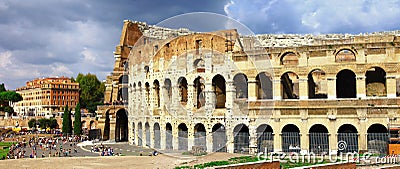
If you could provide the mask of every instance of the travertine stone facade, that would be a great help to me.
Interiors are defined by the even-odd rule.
[[[117,46],[115,68],[107,82],[106,103],[120,100],[129,106],[118,104],[99,107],[100,120],[98,126],[104,126],[104,139],[126,140],[134,144],[162,149],[190,150],[194,147],[201,147],[208,152],[219,151],[253,153],[265,150],[271,151],[324,153],[342,151],[348,152],[359,151],[378,151],[370,143],[386,136],[389,125],[398,123],[399,111],[400,46],[400,35],[396,32],[379,33],[366,35],[329,35],[323,36],[303,35],[257,35],[257,39],[241,36],[234,30],[226,30],[208,33],[197,33],[186,30],[171,30],[147,25],[143,23],[125,21],[120,45]],[[128,35],[136,37],[128,43],[122,39],[127,39]],[[346,142],[346,149],[339,146],[342,141]],[[129,24],[136,29],[129,29]],[[123,99],[116,99],[120,94]],[[120,80],[125,75],[126,80]]]

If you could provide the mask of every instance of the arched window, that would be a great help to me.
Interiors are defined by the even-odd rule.
[[[325,72],[319,69],[315,69],[308,74],[308,96],[310,99],[327,98],[327,81]]]
[[[236,74],[233,79],[234,80],[233,85],[235,86],[236,92],[236,98],[248,98],[248,80],[246,75],[242,73],[238,73],[240,74]]]
[[[355,73],[350,70],[345,69],[345,70],[340,71],[336,76],[336,90],[337,98],[356,98],[356,77]]]
[[[386,86],[386,73],[382,68],[378,67],[373,67],[369,69],[368,69],[365,76],[366,76],[366,96],[377,96],[386,97],[387,93]]]
[[[283,54],[281,58],[281,65],[298,65],[298,57],[295,53],[291,52],[286,52],[288,53]]]
[[[180,102],[186,104],[188,100],[188,93],[187,89],[188,91],[188,86],[186,78],[182,77],[181,76],[178,80],[179,93],[180,97]]]
[[[356,61],[356,59],[355,55],[353,51],[348,49],[343,49],[338,52],[337,53],[335,57],[335,61],[338,62],[345,62]]]
[[[256,91],[257,99],[273,99],[273,83],[271,75],[267,74],[269,73],[261,72],[263,73],[259,73],[256,77],[256,85],[257,89]]]
[[[283,99],[298,99],[299,97],[299,80],[298,75],[292,72],[287,72],[281,76],[282,96]]]
[[[222,75],[217,74],[219,75],[214,76],[213,80],[212,78],[212,83],[214,91],[214,93],[216,97],[216,108],[223,108],[225,107],[226,95],[226,87],[225,80]]]
[[[158,80],[154,80],[153,84],[154,88],[154,99],[156,100],[155,105],[156,103],[155,107],[160,107],[160,87],[159,82]]]
[[[194,80],[194,87],[196,95],[195,102],[197,106],[195,107],[199,108],[205,105],[205,95],[203,91],[205,88],[205,80],[201,77],[200,76],[198,77]]]

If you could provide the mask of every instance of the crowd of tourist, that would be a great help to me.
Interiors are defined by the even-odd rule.
[[[92,145],[91,148],[91,152],[100,152],[100,155],[103,156],[112,156],[117,155],[119,154],[114,154],[114,152],[113,148],[104,146],[103,144],[98,145],[100,146],[94,145]]]
[[[24,137],[21,141],[19,138],[16,139],[16,143],[12,144],[8,153],[7,154],[6,158],[9,159],[31,158],[58,157],[68,157],[75,153],[78,153],[77,147],[77,143],[82,141],[87,140],[87,137],[82,137],[76,136],[74,137],[58,137],[54,138],[50,137],[32,137],[27,141]]]

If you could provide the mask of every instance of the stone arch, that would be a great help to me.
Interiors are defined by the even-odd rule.
[[[147,66],[144,66],[144,72],[146,76],[146,78],[150,78],[150,70],[149,66],[145,65]]]
[[[195,99],[196,106],[198,109],[204,106],[205,104],[205,93],[203,91],[205,88],[205,79],[200,76],[199,76],[194,80],[193,85],[194,83],[194,88],[196,96],[194,99]]]
[[[226,97],[226,83],[225,79],[222,75],[218,74],[214,76],[212,80],[212,84],[214,92],[216,98],[215,99],[216,102],[215,103],[216,108],[223,108],[225,107]]]
[[[160,107],[160,84],[158,80],[156,80],[158,79],[154,80],[153,84],[154,88],[153,87],[154,91],[154,99],[156,100],[155,105],[155,107]]]
[[[145,94],[146,102],[147,106],[150,107],[150,85],[147,81],[145,84],[145,86],[146,96]]]
[[[207,145],[206,138],[206,130],[205,126],[201,123],[199,123],[194,126],[194,145],[200,147],[205,151],[207,150],[207,148],[206,143]]]
[[[327,98],[328,93],[327,89],[328,87],[326,74],[323,70],[319,69],[314,69],[309,73],[307,77],[308,87],[308,95],[309,99],[322,99]]]
[[[143,146],[142,140],[143,141],[142,139],[143,137],[142,123],[143,122],[138,122],[138,146]]]
[[[351,49],[347,48],[343,48],[338,50],[336,50],[338,51],[334,53],[335,57],[335,62],[347,62],[356,61],[356,52]]]
[[[267,124],[263,124],[256,128],[257,136],[257,148],[259,153],[262,152],[272,152],[274,151],[273,136],[273,130],[271,126]]]
[[[298,57],[299,59],[299,55],[296,52],[292,51],[287,51],[283,53],[280,57],[280,64],[283,65],[297,65],[299,64]]]
[[[236,98],[248,98],[248,81],[247,76],[243,73],[239,73],[235,75],[233,79],[233,85],[235,86],[236,92]]]
[[[166,103],[171,103],[172,99],[172,84],[170,79],[168,78],[167,77],[164,81],[165,94],[164,95],[164,101],[166,101]]]
[[[185,77],[180,77],[178,80],[179,93],[180,97],[180,101],[181,103],[186,105],[186,104],[188,100],[188,85],[187,81]]]
[[[199,58],[200,59],[196,59],[193,63],[193,65],[196,70],[196,72],[200,73],[204,73],[205,71],[205,63],[203,59]]]
[[[355,126],[354,126],[350,124],[344,124],[340,126],[338,130],[338,148],[339,152],[345,152],[343,153],[352,152],[358,152],[358,132]]]
[[[91,120],[90,122],[90,126],[89,127],[91,130],[96,129],[96,124],[94,120]]]
[[[297,74],[293,72],[286,72],[281,76],[281,80],[282,98],[285,99],[299,99],[299,78]]]
[[[150,130],[150,126],[148,122],[145,123],[145,127],[146,141],[146,146],[150,147],[151,145],[151,140],[150,136],[151,138]]]
[[[249,139],[250,135],[249,132],[249,128],[244,124],[240,124],[236,125],[233,131],[234,139],[234,152],[237,153],[249,153]]]
[[[82,127],[81,125],[82,128],[82,131],[87,130],[87,127],[86,120],[81,120]],[[73,122],[72,124],[74,124]]]
[[[173,149],[173,140],[172,125],[170,123],[166,123],[166,149]]]
[[[188,129],[185,123],[182,123],[178,125],[178,150],[188,150]]]
[[[128,141],[128,120],[127,113],[125,109],[119,109],[116,114],[115,134],[115,141]]]
[[[374,154],[386,154],[388,153],[388,149],[387,149],[389,141],[389,134],[388,130],[384,125],[377,123],[375,123],[370,126],[367,131],[367,144],[368,152]]]
[[[256,77],[256,85],[257,89],[256,92],[257,99],[273,99],[273,78],[270,74],[265,72],[260,72]]]
[[[105,120],[104,129],[103,140],[109,140],[110,138],[110,116],[109,118],[110,114],[110,110],[107,110],[105,114]]]
[[[354,72],[348,69],[344,69],[337,73],[336,78],[336,92],[337,98],[356,98],[356,76]]]
[[[309,151],[314,153],[315,154],[325,154],[329,153],[329,134],[328,130],[324,125],[320,124],[314,124],[309,130]]]
[[[386,74],[385,70],[379,67],[372,67],[367,70],[365,75],[366,79],[365,85],[366,89],[366,96],[377,96],[386,97],[387,93],[386,86]]]
[[[283,152],[295,152],[299,153],[301,149],[300,146],[300,131],[298,127],[296,125],[292,124],[288,124],[283,127],[281,132],[282,142],[282,148]]]
[[[161,139],[160,126],[158,122],[154,123],[153,129],[154,137],[153,136],[154,144],[154,148],[159,149],[161,149],[161,143],[160,141]]]
[[[227,151],[226,147],[227,143],[226,130],[225,126],[220,123],[218,123],[214,125],[212,129],[213,147],[213,152],[225,152]]]

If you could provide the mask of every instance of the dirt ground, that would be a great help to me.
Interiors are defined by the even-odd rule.
[[[115,156],[105,157],[101,156],[97,157],[61,157],[37,159],[28,159],[8,160],[4,160],[0,161],[0,168],[38,168],[42,169],[49,168],[63,168],[86,169],[98,169],[133,168],[142,168],[149,169],[153,168],[156,169],[173,168],[177,166],[198,164],[212,161],[225,160],[234,157],[243,156],[239,154],[218,153],[214,153],[205,156],[199,157],[189,157],[184,158],[174,157],[162,154],[157,156]],[[188,164],[181,164],[186,163]]]

